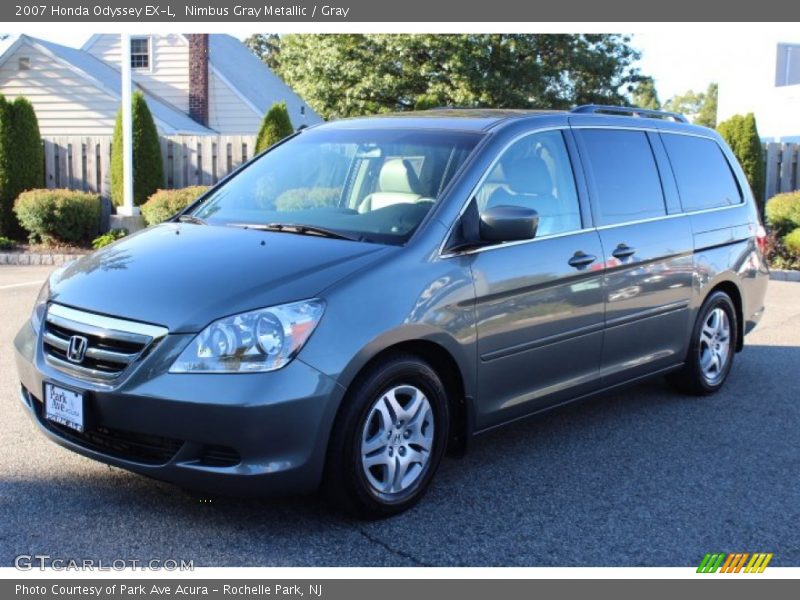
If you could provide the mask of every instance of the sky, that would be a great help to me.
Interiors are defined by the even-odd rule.
[[[709,83],[733,77],[751,57],[748,46],[755,44],[773,47],[779,42],[791,42],[800,43],[800,28],[795,24],[716,24],[663,24],[644,27],[642,32],[633,34],[632,45],[641,51],[642,57],[638,64],[643,74],[654,77],[659,97],[663,101],[689,90],[704,91]],[[89,34],[69,31],[55,32],[36,35],[64,45],[78,47],[88,39]]]

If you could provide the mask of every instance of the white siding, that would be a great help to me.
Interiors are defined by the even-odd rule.
[[[150,69],[133,69],[131,78],[145,89],[184,112],[188,112],[189,84],[189,48],[184,38],[178,34],[150,35]],[[100,34],[88,50],[93,55],[119,68],[121,47],[120,36],[116,34]]]
[[[112,134],[118,103],[116,99],[88,82],[69,68],[43,54],[27,43],[22,43],[0,67],[0,92],[10,100],[20,96],[26,96],[34,106],[42,136],[64,135],[93,135]],[[30,57],[30,70],[19,70],[19,57]]]
[[[223,134],[234,134],[253,135],[257,134],[260,127],[261,117],[245,102],[211,69],[209,73],[209,126]]]

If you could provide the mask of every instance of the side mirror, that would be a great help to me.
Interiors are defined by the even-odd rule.
[[[481,239],[488,242],[505,242],[534,239],[539,221],[538,214],[535,210],[518,206],[498,205],[486,209],[480,213],[479,231]]]

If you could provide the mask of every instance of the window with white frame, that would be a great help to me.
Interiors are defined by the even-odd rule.
[[[131,68],[136,69],[150,69],[150,47],[149,38],[144,37],[142,38],[131,38]]]

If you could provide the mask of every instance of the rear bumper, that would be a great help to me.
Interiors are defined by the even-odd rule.
[[[21,383],[20,396],[26,411],[46,436],[59,445],[93,459],[195,490],[218,494],[251,495],[302,493],[315,490],[321,478],[329,433],[343,392],[332,379],[297,359],[277,372],[258,374],[172,374],[152,366],[170,354],[170,344],[164,344],[156,356],[151,356],[117,387],[105,389],[73,378],[45,364],[34,331],[26,324],[15,339],[16,363]],[[43,418],[42,401],[45,382],[85,392],[85,432],[80,434]]]

